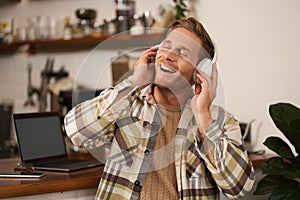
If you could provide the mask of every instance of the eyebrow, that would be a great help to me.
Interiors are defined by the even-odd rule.
[[[163,40],[162,44],[169,43],[171,43],[171,40],[164,39],[166,40]]]

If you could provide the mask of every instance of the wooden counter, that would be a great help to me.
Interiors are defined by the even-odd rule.
[[[73,190],[78,190],[92,188],[97,188],[100,180],[100,177],[103,171],[103,166],[87,169],[81,170],[68,173],[62,172],[55,172],[43,171],[46,175],[39,179],[18,179],[0,178],[0,198],[5,198],[23,196],[41,194],[56,192],[61,192]],[[13,168],[20,162],[19,158],[12,158],[8,159],[0,159],[0,171],[2,172],[13,171]]]
[[[103,166],[97,167],[68,173],[60,172],[53,172],[43,171],[47,174],[40,179],[12,179],[0,178],[0,198],[5,198],[23,196],[41,194],[57,192],[62,192],[66,191],[86,189],[93,188],[97,188],[100,180],[101,175],[103,171]],[[8,159],[0,159],[0,172],[8,171],[12,171],[19,161],[20,162],[19,158],[12,158]],[[274,156],[270,154],[259,155],[255,155],[251,154],[249,156],[252,161],[255,168],[259,168],[263,162],[270,158]]]
[[[266,161],[270,158],[277,156],[276,154],[270,153],[271,154],[267,153],[269,154],[264,154],[260,155],[256,154],[249,154],[249,157],[253,164],[254,169],[259,168],[261,168],[262,163]]]

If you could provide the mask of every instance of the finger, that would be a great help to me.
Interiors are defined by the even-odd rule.
[[[207,86],[207,85],[209,78],[206,74],[198,71],[196,75],[197,81],[196,83],[203,85],[203,84]]]
[[[150,47],[150,50],[156,50],[156,52],[159,48],[159,46],[157,45]]]
[[[156,52],[150,52],[149,54],[148,52],[147,59],[147,63],[155,63]]]
[[[207,75],[203,73],[199,73],[198,75],[197,73],[197,79],[200,79],[196,81],[200,81],[201,87],[201,91],[202,89],[209,90],[211,94],[212,91],[210,90],[213,90],[212,85],[213,87],[211,78],[207,76]]]
[[[152,47],[148,49],[143,52],[142,55],[150,55],[151,56],[156,55],[157,51],[157,47]]]
[[[155,52],[158,50],[158,46],[156,45],[157,46],[153,46],[145,50],[143,53],[152,52],[156,51]]]
[[[155,57],[157,53],[155,52],[148,52],[144,54],[143,53],[143,57],[147,58],[154,57]]]
[[[213,63],[212,68],[212,80],[214,81],[218,81],[218,72],[216,63]]]
[[[217,88],[218,84],[218,72],[216,63],[214,63],[212,67],[212,85],[214,92]]]
[[[151,51],[153,52],[151,52],[145,51],[140,57],[138,61],[138,64],[141,65],[146,64],[150,62],[151,58],[156,56],[156,52]]]

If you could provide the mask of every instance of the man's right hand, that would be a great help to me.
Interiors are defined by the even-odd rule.
[[[137,61],[134,66],[134,71],[132,75],[128,77],[128,80],[132,82],[133,85],[142,88],[147,85],[153,82],[153,81],[155,74],[155,64],[153,63],[151,63],[151,58],[155,58],[158,47],[156,46],[154,46],[144,51],[141,55]]]

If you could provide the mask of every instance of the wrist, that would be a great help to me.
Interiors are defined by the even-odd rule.
[[[148,84],[152,82],[148,82],[144,80],[146,79],[141,78],[139,78],[135,75],[134,74],[130,76],[126,79],[131,82],[132,86],[131,86],[132,88],[136,87],[140,87],[138,88],[143,89],[145,86],[150,85]]]
[[[136,86],[140,88],[141,88],[141,84],[140,84],[139,80],[132,75],[127,78],[127,79],[131,84],[131,88],[135,88]]]
[[[200,136],[202,139],[205,135],[205,130],[211,125],[213,121],[211,117],[210,113],[206,115],[205,114],[201,115],[201,116],[198,121],[198,128]]]
[[[131,85],[135,85],[133,86],[137,85],[136,82],[136,80],[133,75],[130,75],[127,79],[133,84]]]

